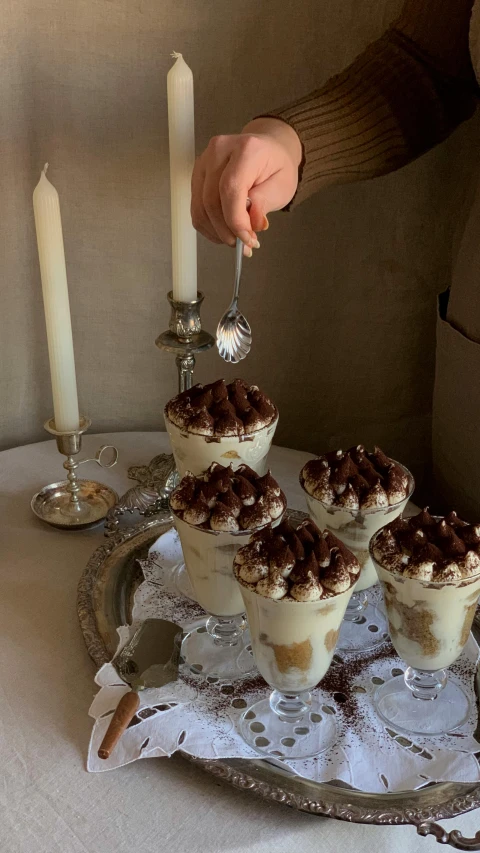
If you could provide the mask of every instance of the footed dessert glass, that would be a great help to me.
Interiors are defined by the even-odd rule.
[[[165,409],[165,424],[170,440],[178,474],[177,484],[188,471],[199,476],[215,462],[225,466],[231,465],[234,471],[242,464],[246,464],[260,476],[266,474],[268,467],[268,456],[278,421],[278,414],[270,424],[257,431],[246,435],[227,436],[206,436],[182,430],[170,421]],[[176,588],[180,594],[189,599],[195,600],[195,594],[183,561],[175,568],[173,581]],[[239,542],[238,547],[245,543]]]
[[[221,436],[206,436],[182,430],[170,421],[165,411],[165,423],[170,440],[177,470],[181,479],[188,470],[195,475],[200,474],[214,462],[227,466],[231,464],[235,471],[243,463],[248,465],[262,477],[267,471],[267,459],[278,422],[278,415],[271,423],[255,432],[243,435]]]
[[[254,657],[259,671],[273,691],[269,698],[259,701],[245,711],[240,722],[240,732],[247,744],[266,757],[295,759],[311,757],[329,749],[336,741],[338,736],[334,710],[329,706],[327,711],[321,701],[312,697],[311,692],[326,674],[333,656],[341,623],[352,589],[319,601],[274,600],[263,596],[239,583],[238,587],[245,603]]]
[[[251,653],[247,649],[249,638],[244,613],[243,600],[233,573],[233,561],[236,553],[248,540],[253,531],[221,532],[203,528],[187,523],[174,514],[175,525],[179,535],[185,560],[185,565],[195,598],[208,614],[207,624],[193,630],[186,635],[182,644],[182,657],[193,672],[211,678],[230,681],[242,677],[253,670],[255,666]]]
[[[414,490],[414,480],[408,469],[398,463],[394,463],[400,466],[408,477],[411,486],[408,495],[401,501],[391,506],[354,510],[327,504],[309,494],[300,480],[305,493],[309,514],[319,528],[328,530],[338,537],[356,557],[361,567],[361,574],[347,607],[341,629],[337,646],[339,650],[350,652],[371,650],[384,643],[388,636],[388,625],[380,609],[369,602],[366,590],[378,583],[378,576],[369,549],[370,541],[376,532],[403,512]]]
[[[421,580],[384,568],[373,555],[375,536],[369,548],[383,588],[392,642],[398,654],[407,665],[404,675],[394,677],[379,687],[374,696],[374,706],[381,719],[396,730],[400,730],[409,734],[440,735],[454,730],[466,722],[472,710],[470,699],[458,681],[448,676],[446,669],[457,660],[468,640],[480,592],[480,574],[442,583]]]

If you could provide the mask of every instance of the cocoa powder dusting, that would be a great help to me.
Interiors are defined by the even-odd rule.
[[[370,652],[365,655],[349,656],[345,658],[335,655],[330,667],[318,686],[321,690],[334,697],[335,693],[342,693],[341,706],[342,713],[349,727],[357,732],[361,732],[364,725],[364,711],[358,700],[365,693],[365,689],[357,688],[354,683],[366,666],[366,660],[376,663],[392,657],[395,653],[390,642],[387,642],[374,653]]]

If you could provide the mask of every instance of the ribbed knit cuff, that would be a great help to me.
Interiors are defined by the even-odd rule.
[[[414,159],[445,138],[457,124],[471,115],[475,107],[475,96],[464,80],[457,81],[441,75],[422,61],[403,34],[391,29],[380,39],[374,43],[343,72],[327,82],[325,86],[290,105],[270,112],[268,116],[286,121],[298,134],[303,148],[303,158],[299,173],[300,184],[295,199],[295,205],[328,184],[354,181],[373,177],[395,170]]]

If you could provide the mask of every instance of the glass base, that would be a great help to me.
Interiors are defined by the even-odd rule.
[[[380,686],[376,691],[373,698],[374,707],[382,720],[396,731],[401,731],[408,734],[428,735],[432,736],[444,734],[454,730],[466,722],[472,710],[469,698],[459,683],[453,679],[449,678],[444,688],[424,698],[417,698],[406,685],[404,676],[396,676]]]
[[[181,650],[181,657],[184,661],[183,665],[189,669],[191,673],[202,676],[211,682],[220,681],[232,681],[240,679],[256,671],[250,641],[249,629],[243,628],[235,643],[231,644],[216,641],[208,629],[209,622],[212,618],[217,621],[215,617],[210,617],[206,625],[202,625],[188,633],[183,640]]]
[[[389,638],[387,621],[379,608],[371,604],[367,601],[366,605],[355,611],[353,619],[343,618],[337,645],[337,650],[348,652],[360,652],[372,650],[386,642]]]
[[[240,720],[240,734],[250,747],[266,758],[302,759],[315,756],[331,748],[337,740],[338,732],[334,714],[325,713],[320,702],[312,698],[295,720],[288,720],[272,710],[272,700],[279,695],[275,690],[272,696],[256,703],[245,711]]]

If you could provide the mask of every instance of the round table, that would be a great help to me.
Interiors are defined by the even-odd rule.
[[[91,554],[103,541],[103,527],[76,533],[54,530],[36,519],[30,509],[31,496],[41,487],[62,478],[62,458],[51,440],[0,453],[1,550],[0,643],[0,764],[3,781],[1,788],[0,850],[4,853],[188,853],[202,852],[276,853],[317,853],[353,845],[356,852],[376,850],[403,853],[439,850],[433,838],[419,839],[412,827],[375,827],[348,824],[299,813],[226,786],[180,758],[143,760],[110,773],[88,774],[84,766],[91,726],[88,709],[95,691],[94,667],[86,651],[77,620],[75,606],[77,582]],[[147,463],[155,454],[169,451],[166,433],[116,433],[84,436],[84,449],[89,456],[102,443],[113,443],[119,448],[119,465],[102,473],[96,466],[85,466],[81,474],[107,482],[120,494],[133,484],[126,476],[128,466]],[[309,454],[276,447],[271,450],[271,468],[287,493],[290,507],[305,509],[297,474]],[[476,811],[443,824],[447,829],[460,828],[465,835],[474,835],[480,824]]]

